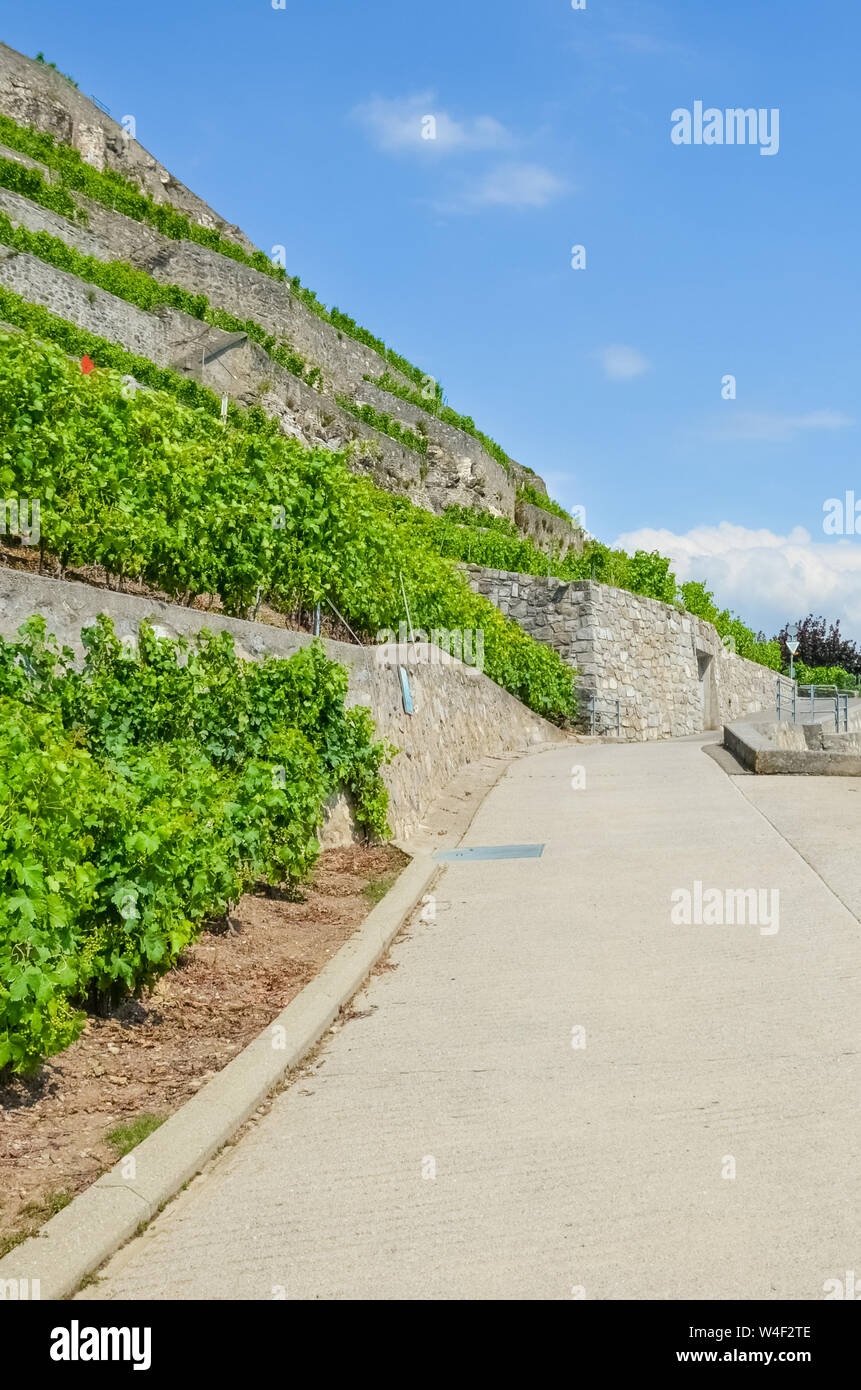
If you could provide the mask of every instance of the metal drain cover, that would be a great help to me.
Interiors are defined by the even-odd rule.
[[[544,844],[533,844],[529,845],[502,845],[439,850],[434,855],[434,859],[442,862],[465,860],[490,860],[532,858],[539,858],[543,854]]]

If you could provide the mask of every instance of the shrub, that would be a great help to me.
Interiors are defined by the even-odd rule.
[[[98,873],[92,858],[99,822],[111,790],[108,775],[64,728],[56,714],[30,707],[4,694],[0,698],[0,1068],[28,1071],[39,1059],[68,1045],[79,1033],[85,1016],[73,1001],[79,981],[79,960],[85,937],[84,921],[97,899]]]
[[[572,519],[569,513],[557,503],[529,483],[523,483],[517,487],[517,498],[571,523]]]
[[[118,585],[124,576],[138,576],[177,599],[218,593],[230,613],[244,613],[261,593],[278,608],[308,607],[326,597],[366,637],[403,619],[402,581],[416,627],[483,630],[486,674],[546,716],[565,721],[574,710],[572,672],[555,653],[533,641],[474,593],[425,528],[435,518],[352,474],[345,457],[287,439],[259,412],[232,415],[236,428],[221,428],[215,410],[193,410],[157,390],[127,398],[115,373],[98,370],[86,376],[55,349],[18,336],[0,335],[0,486],[6,494],[42,499],[41,545],[63,565],[103,565]]]
[[[239,661],[230,636],[202,634],[197,650],[159,638],[144,623],[136,652],[126,649],[104,616],[83,635],[87,658],[81,673],[46,635],[44,619],[34,617],[21,630],[19,642],[0,642],[0,1069],[31,1070],[42,1057],[71,1043],[81,1030],[84,1004],[99,1006],[145,988],[166,971],[209,916],[223,914],[257,878],[288,886],[304,879],[315,861],[324,802],[340,786],[351,791],[357,822],[377,838],[386,836],[387,795],[379,770],[393,750],[375,740],[368,710],[345,707],[348,674],[315,643],[287,660]]]
[[[64,210],[58,205],[43,203],[69,218],[73,217],[77,206],[69,196],[69,190],[80,193],[139,222],[151,225],[170,239],[193,241],[282,282],[289,283],[291,290],[302,303],[320,318],[381,354],[391,364],[418,383],[426,379],[425,374],[397,354],[387,349],[383,342],[335,308],[329,311],[297,277],[288,277],[283,267],[275,264],[261,251],[249,252],[219,232],[195,222],[169,204],[157,203],[131,180],[113,170],[97,170],[83,160],[78,150],[55,140],[51,135],[20,124],[0,113],[0,142],[45,164],[59,177],[58,195],[65,194]]]
[[[856,689],[858,683],[854,675],[837,666],[817,667],[807,666],[804,662],[795,661],[794,666],[795,678],[800,686],[835,686],[840,690]]]

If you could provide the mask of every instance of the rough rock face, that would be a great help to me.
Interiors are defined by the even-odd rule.
[[[622,736],[633,741],[698,733],[775,706],[777,674],[726,649],[714,626],[667,604],[590,581],[566,582],[466,565],[471,585],[533,637],[551,646],[579,672],[581,697],[596,696],[605,723],[615,723],[615,702],[619,702],[619,725]]]
[[[120,122],[101,110],[89,97],[75,88],[65,77],[48,66],[33,61],[4,44],[0,44],[0,111],[20,123],[30,125],[80,150],[83,158],[97,169],[109,168],[138,180],[156,202],[170,202],[202,225],[218,230],[250,251],[255,249],[239,228],[222,218],[180,182],[136,140],[129,138]]]

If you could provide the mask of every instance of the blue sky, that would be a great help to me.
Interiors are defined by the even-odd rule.
[[[861,640],[861,536],[827,537],[822,532],[823,502],[861,488],[858,448],[858,254],[861,10],[855,0],[590,0],[577,12],[568,0],[365,0],[287,0],[282,11],[266,0],[150,0],[138,7],[93,0],[84,8],[47,0],[35,7],[5,7],[2,39],[31,56],[41,50],[119,116],[134,114],[139,141],[264,249],[285,244],[289,270],[442,381],[449,401],[540,474],[563,505],[585,505],[588,528],[603,540],[659,546],[672,555],[681,577],[705,577],[725,603],[770,632],[784,618],[824,610]],[[706,107],[779,109],[779,152],[765,157],[757,145],[674,145],[670,113],[700,100]],[[421,118],[437,119],[437,140],[421,140]],[[574,244],[586,246],[586,270],[569,265]],[[736,400],[721,398],[726,374],[736,377]]]

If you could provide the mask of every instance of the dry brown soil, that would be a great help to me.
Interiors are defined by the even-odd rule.
[[[36,1229],[52,1214],[115,1163],[123,1150],[107,1136],[145,1115],[165,1119],[273,1020],[353,933],[409,860],[394,846],[353,845],[323,852],[300,902],[257,894],[244,896],[229,922],[203,933],[172,970],[142,1000],[127,1000],[108,1017],[90,1017],[78,1042],[48,1061],[36,1076],[0,1086],[0,1256]]]

